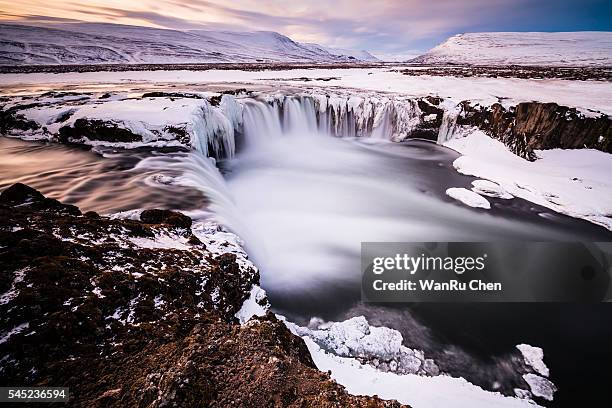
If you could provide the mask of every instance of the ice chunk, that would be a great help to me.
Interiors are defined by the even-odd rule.
[[[530,388],[532,395],[540,397],[552,402],[554,394],[557,390],[556,386],[549,380],[543,377],[536,374],[529,373],[523,375],[523,379],[526,381]]]
[[[472,182],[472,191],[482,195],[499,198],[506,199],[510,199],[514,197],[503,188],[503,187],[496,183],[488,180],[476,180]]]
[[[533,368],[537,373],[547,377],[549,376],[549,370],[543,360],[544,356],[543,348],[536,347],[526,344],[520,344],[515,347],[522,353],[526,364]]]
[[[471,207],[477,208],[490,209],[490,203],[485,198],[478,194],[472,191],[468,190],[464,188],[450,188],[446,190],[446,194],[451,197]]]

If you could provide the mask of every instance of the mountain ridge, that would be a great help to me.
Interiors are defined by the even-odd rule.
[[[315,47],[297,42],[288,37],[274,31],[245,31],[175,30],[102,23],[64,23],[39,26],[10,23],[1,23],[0,28],[0,65],[48,65],[107,64],[111,63],[126,64],[203,63],[226,62],[341,62],[362,61],[351,55],[345,55],[340,52],[332,53],[322,46]]]
[[[465,33],[452,36],[426,53],[409,61],[413,63],[432,64],[493,65],[518,65],[575,66],[612,66],[612,32],[596,31],[579,31],[575,32],[495,32]]]

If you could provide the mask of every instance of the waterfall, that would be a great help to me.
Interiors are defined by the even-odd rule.
[[[192,145],[206,156],[232,158],[235,153],[235,132],[241,126],[242,114],[242,106],[237,103],[235,99],[229,95],[223,95],[218,107],[213,106],[206,101],[195,115],[191,131],[192,135]]]
[[[442,144],[447,141],[453,138],[457,130],[457,120],[461,110],[458,105],[452,105],[448,104],[445,107],[442,119],[442,123],[439,129],[437,141],[438,144]]]
[[[382,97],[341,96],[329,95],[306,94],[288,96],[278,95],[261,98],[254,97],[242,98],[224,94],[218,106],[205,102],[194,121],[192,132],[192,145],[205,155],[221,159],[235,157],[237,146],[237,139],[241,138],[240,146],[249,149],[288,135],[300,133],[315,134],[345,138],[370,137],[375,139],[399,142],[409,137],[423,122],[424,113],[419,108],[418,99]],[[437,142],[448,140],[457,120],[453,108],[444,113],[443,124]]]
[[[253,99],[249,99],[244,102],[243,119],[243,131],[246,147],[253,147],[264,142],[282,137],[281,119],[280,114],[280,108],[277,103],[268,103]]]

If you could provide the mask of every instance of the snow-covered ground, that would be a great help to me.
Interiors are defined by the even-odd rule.
[[[510,152],[504,144],[489,137],[480,131],[474,130],[465,136],[452,139],[443,144],[463,154],[452,164],[460,173],[481,177],[496,182],[508,193],[570,216],[586,219],[612,230],[612,184],[609,177],[612,172],[612,155],[600,151],[588,149],[565,150],[557,149],[536,151],[539,159],[533,162],[526,161]]]
[[[370,366],[361,364],[356,359],[339,357],[326,352],[310,339],[306,337],[305,341],[316,365],[321,371],[331,371],[333,379],[344,386],[349,393],[357,395],[377,395],[382,398],[389,399],[395,399],[416,408],[444,408],[527,407],[538,407],[534,403],[528,400],[503,396],[497,393],[487,392],[463,379],[446,376],[426,377],[411,374],[405,375],[399,375],[387,372],[381,372]]]
[[[392,68],[344,68],[340,69],[305,69],[254,71],[238,70],[178,71],[160,71],[92,72],[59,74],[43,73],[21,74],[0,74],[0,86],[8,90],[13,89],[51,86],[55,88],[60,84],[70,84],[99,89],[100,85],[119,84],[123,86],[129,85],[178,84],[202,85],[217,84],[250,84],[261,89],[287,87],[349,91],[353,90],[383,93],[399,94],[411,97],[434,95],[457,103],[467,100],[484,105],[501,102],[505,107],[528,101],[553,102],[578,109],[586,113],[592,110],[612,116],[612,83],[600,81],[572,81],[556,79],[534,80],[507,78],[461,78],[438,76],[407,76]]]
[[[451,37],[425,54],[414,59],[414,62],[433,64],[511,65],[580,66],[612,66],[612,32],[490,32],[488,33],[473,33],[459,34]]]
[[[59,64],[148,63],[160,64],[165,63],[256,62],[343,62],[359,60],[364,57],[371,61],[376,59],[367,53],[347,50],[327,49],[316,44],[301,44],[279,33],[266,31],[244,32],[192,30],[184,31],[99,23],[48,24],[45,28],[12,24],[0,24],[0,63],[7,65]]]

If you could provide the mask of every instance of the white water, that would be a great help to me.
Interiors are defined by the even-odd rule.
[[[360,276],[360,243],[367,241],[430,241],[569,238],[565,234],[538,224],[495,216],[486,211],[466,208],[444,197],[445,190],[469,179],[461,177],[448,165],[456,155],[444,148],[423,142],[406,146],[373,139],[342,139],[331,136],[327,124],[319,122],[311,99],[288,98],[282,106],[253,100],[245,102],[243,115],[244,141],[242,149],[235,158],[224,163],[225,177],[220,176],[212,160],[195,153],[177,159],[159,158],[147,161],[145,165],[178,170],[183,174],[179,183],[195,187],[204,192],[211,202],[208,208],[216,219],[226,225],[245,240],[248,251],[260,268],[263,286],[271,295],[298,296],[314,299],[334,295],[333,290],[341,285],[345,293],[358,291]]]

